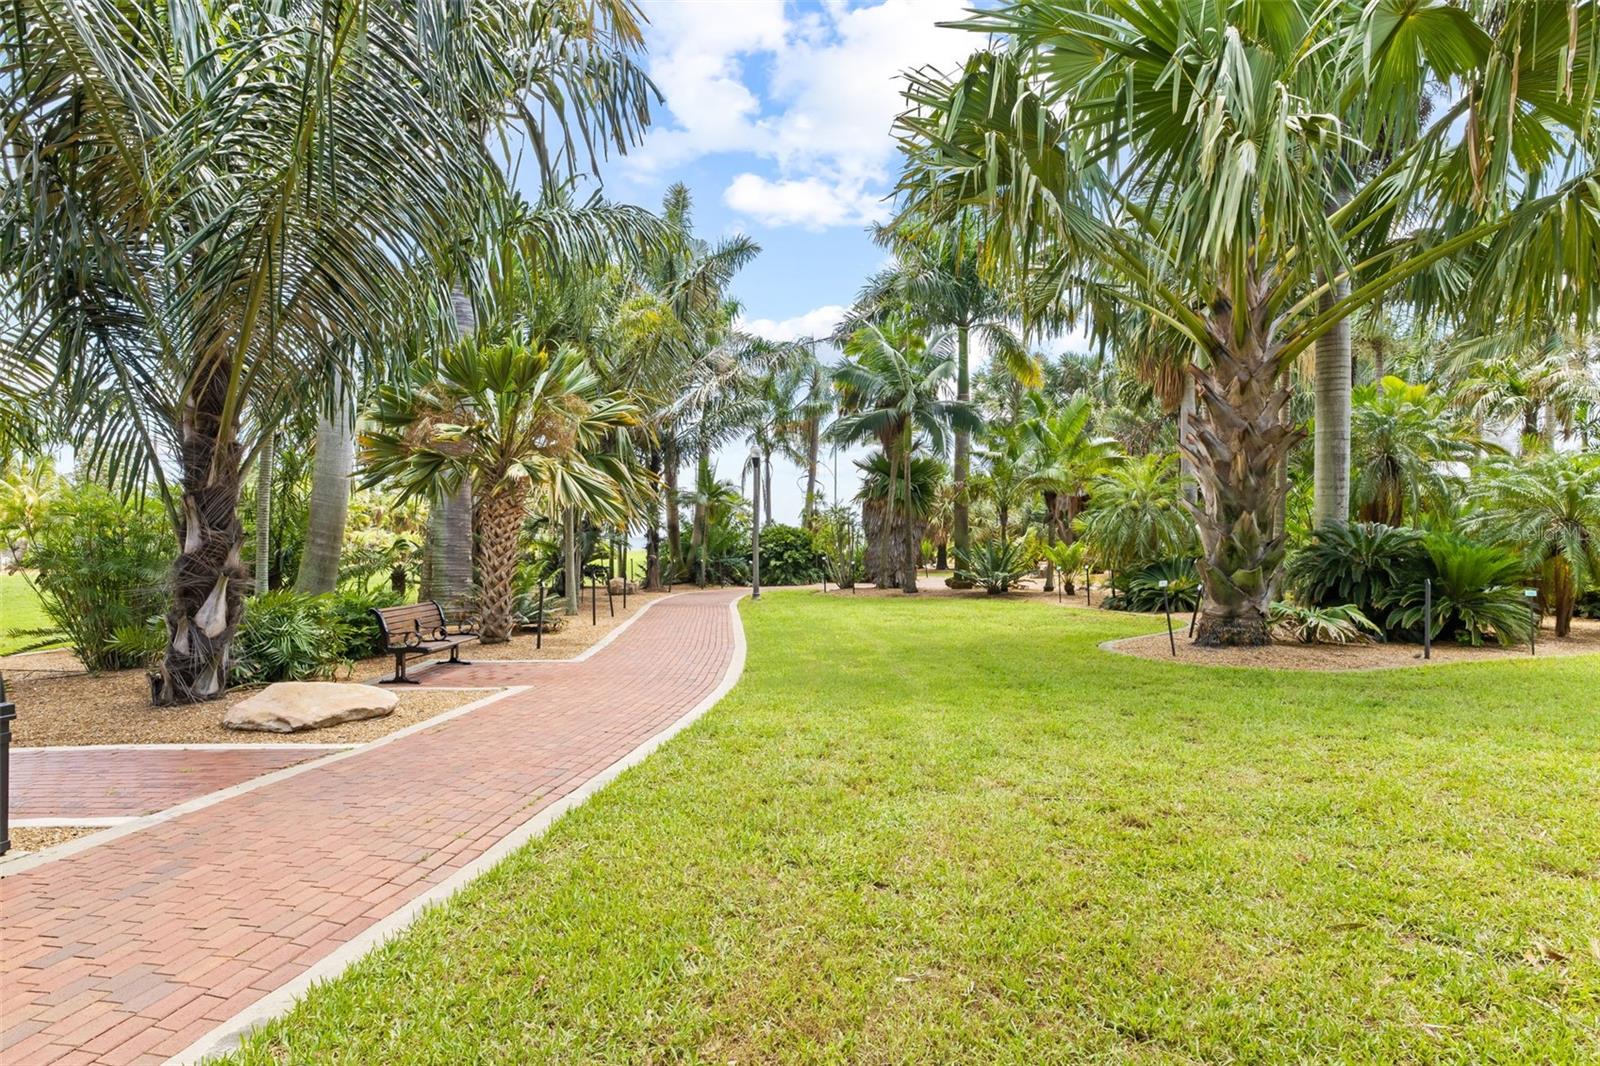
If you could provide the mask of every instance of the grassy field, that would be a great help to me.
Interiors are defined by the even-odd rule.
[[[1342,675],[1205,669],[1112,656],[1096,643],[1149,628],[1149,621],[1000,600],[836,598],[787,591],[742,606],[751,648],[743,683],[701,722],[453,900],[251,1039],[236,1060],[250,1063],[627,1062],[1596,1062],[1600,1050],[1600,661],[1583,657]]]
[[[40,637],[12,635],[13,630],[23,631],[49,628],[53,625],[34,591],[22,574],[0,571],[0,656],[39,643]]]

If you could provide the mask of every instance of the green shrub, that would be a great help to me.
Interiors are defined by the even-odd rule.
[[[1020,540],[1004,541],[994,538],[983,542],[967,552],[956,551],[956,576],[981,586],[991,595],[1005,594],[1032,570],[1024,543]]]
[[[791,525],[775,524],[761,529],[761,577],[763,584],[775,586],[812,584],[821,581],[826,565],[826,559],[817,548],[812,534],[806,530]]]
[[[330,596],[309,596],[281,589],[249,600],[233,644],[232,682],[241,684],[334,677],[348,662],[347,650],[358,640],[342,620],[343,609],[332,609]]]
[[[829,580],[841,588],[852,588],[862,573],[864,550],[861,542],[860,527],[853,510],[839,504],[822,511],[815,541],[824,562]]]
[[[155,500],[124,500],[99,485],[85,482],[61,490],[37,525],[24,562],[37,571],[36,583],[45,610],[89,670],[98,671],[144,666],[150,638],[133,636],[137,630],[152,628],[151,620],[163,613],[166,597],[166,574],[175,549],[171,527],[161,506]]]
[[[1525,562],[1506,549],[1446,534],[1433,534],[1424,539],[1433,584],[1433,615],[1430,626],[1435,638],[1444,634],[1478,647],[1490,636],[1505,645],[1527,640],[1533,629],[1534,618],[1522,592],[1527,575]],[[1399,628],[1420,632],[1424,622],[1424,590],[1420,586],[1400,593],[1385,623],[1390,629]]]
[[[343,589],[322,597],[324,616],[330,627],[330,635],[341,634],[343,642],[336,655],[338,659],[360,660],[383,654],[385,644],[382,632],[373,613],[374,609],[396,605],[404,599],[390,588],[380,587],[372,590]]]
[[[1381,619],[1408,591],[1419,590],[1431,567],[1421,531],[1372,523],[1353,522],[1323,526],[1314,533],[1310,545],[1290,557],[1286,569],[1286,585],[1298,603],[1313,607],[1352,605],[1368,619]],[[1391,627],[1390,637],[1407,635]]]
[[[1185,612],[1194,610],[1199,601],[1200,587],[1193,560],[1186,558],[1172,558],[1151,563],[1122,577],[1123,588],[1118,594],[1106,598],[1103,604],[1106,609],[1151,613],[1162,611],[1168,602],[1173,611]],[[1166,590],[1159,587],[1162,580],[1169,582]]]

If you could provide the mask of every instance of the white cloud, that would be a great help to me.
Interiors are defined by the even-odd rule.
[[[829,335],[846,314],[848,309],[842,305],[824,305],[793,317],[781,320],[763,319],[741,320],[738,327],[744,331],[769,340],[778,342],[812,338],[821,338]]]
[[[622,166],[623,172],[653,179],[696,158],[719,153],[747,153],[773,162],[775,175],[740,173],[724,194],[729,205],[766,225],[852,226],[884,216],[881,204],[895,156],[891,122],[902,107],[900,74],[910,67],[930,65],[948,69],[982,43],[978,35],[936,26],[937,22],[961,17],[969,0],[888,0],[853,8],[838,0],[787,13],[781,0],[645,0],[650,72],[665,95],[670,118],[659,121],[644,143]]]
[[[845,225],[860,225],[886,220],[889,207],[880,194],[866,191],[862,182],[836,181],[814,178],[769,180],[753,172],[737,175],[724,192],[724,200],[730,208],[769,226],[799,225],[813,230]]]

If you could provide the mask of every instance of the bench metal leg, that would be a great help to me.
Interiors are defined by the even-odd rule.
[[[441,665],[472,665],[472,661],[462,660],[459,656],[459,645],[452,646],[450,658]]]
[[[381,680],[378,684],[408,684],[417,685],[421,683],[409,677],[406,668],[406,661],[404,655],[396,654],[395,675],[392,679]]]

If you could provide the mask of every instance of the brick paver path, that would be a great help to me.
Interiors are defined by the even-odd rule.
[[[138,748],[98,749],[15,749],[11,756],[11,814],[14,819],[46,818],[58,819],[136,816],[155,812],[285,767],[329,754],[329,751],[266,744],[235,750]]]
[[[486,664],[439,672],[437,684],[526,684],[534,686],[438,725],[0,880],[0,1061],[9,1064],[153,1062],[177,1053],[481,854],[526,821],[683,716],[716,689],[732,660],[735,640],[731,590],[690,593],[658,601],[613,642],[584,663]]]

